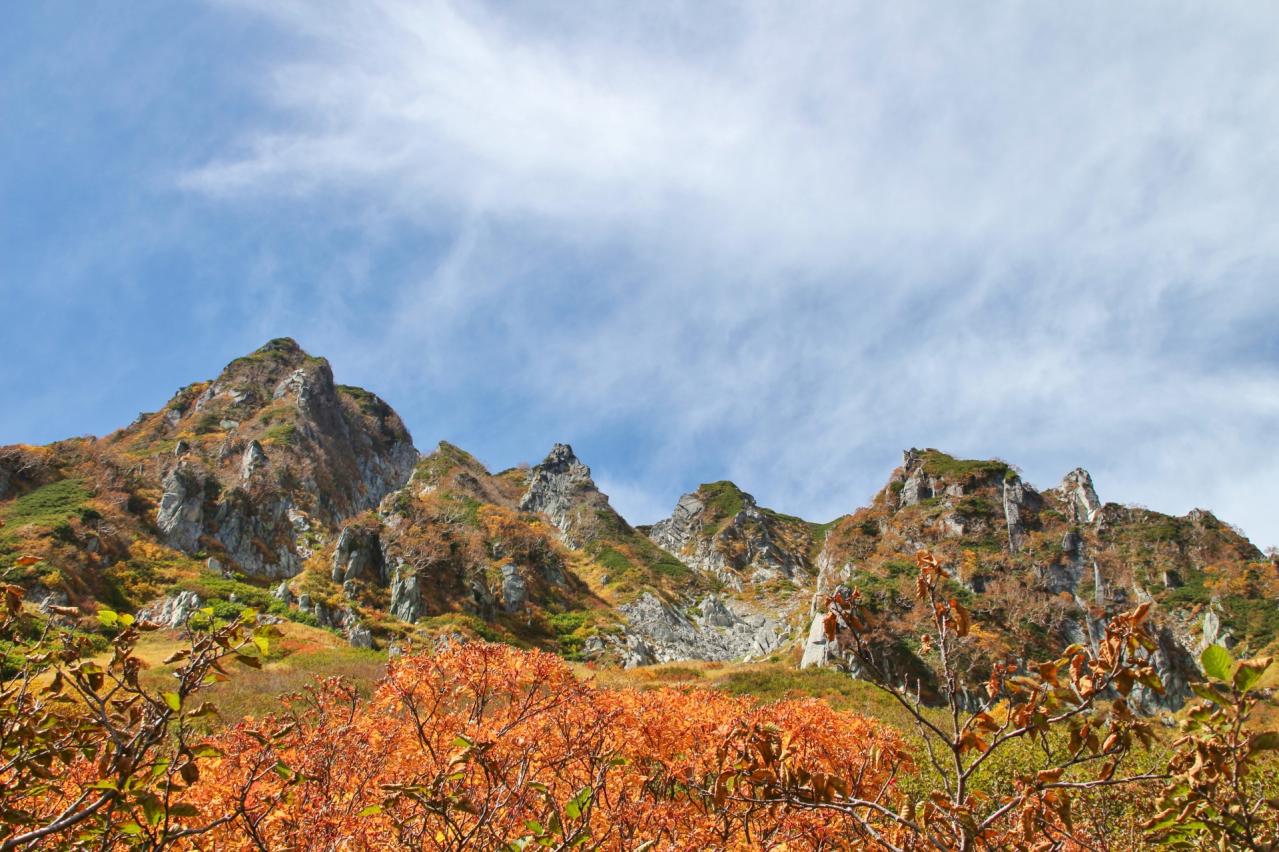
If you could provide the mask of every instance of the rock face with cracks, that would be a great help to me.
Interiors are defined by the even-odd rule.
[[[911,450],[871,505],[837,522],[829,531],[820,554],[808,630],[801,657],[802,667],[834,663],[838,654],[827,643],[821,624],[826,598],[840,585],[859,587],[879,611],[890,632],[912,635],[920,631],[901,602],[910,601],[913,570],[906,558],[922,547],[934,552],[950,574],[951,594],[962,598],[978,617],[992,611],[1003,624],[1000,640],[1044,660],[1073,642],[1097,646],[1111,617],[1146,601],[1154,601],[1158,646],[1151,659],[1166,687],[1163,696],[1144,689],[1134,694],[1134,702],[1148,712],[1178,708],[1190,697],[1189,683],[1199,677],[1197,658],[1207,643],[1238,641],[1220,626],[1230,602],[1205,595],[1199,602],[1185,592],[1185,580],[1192,577],[1197,585],[1219,565],[1254,565],[1262,554],[1234,530],[1200,509],[1178,518],[1135,507],[1101,503],[1089,472],[1076,468],[1055,488],[1038,492],[1004,462],[956,459],[935,450]],[[924,667],[900,647],[885,648],[886,662],[908,680]],[[978,646],[971,665],[978,672],[1002,651],[992,645],[988,653]]]

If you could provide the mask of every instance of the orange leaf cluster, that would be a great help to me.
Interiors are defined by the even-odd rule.
[[[608,690],[578,680],[558,656],[478,642],[392,661],[387,676],[369,700],[334,679],[290,700],[286,714],[260,722],[243,722],[214,742],[224,756],[202,764],[202,783],[185,791],[186,801],[207,814],[235,810],[232,798],[250,775],[262,775],[247,801],[247,815],[201,839],[223,849],[264,848],[556,848],[651,849],[842,848],[856,835],[856,826],[841,814],[788,805],[763,806],[746,793],[743,758],[765,742],[784,742],[785,764],[804,765],[805,779],[818,794],[878,794],[903,759],[904,745],[890,729],[811,699],[764,706],[709,690]]]

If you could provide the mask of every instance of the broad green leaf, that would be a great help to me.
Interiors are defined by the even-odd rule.
[[[119,621],[119,617],[117,613],[108,609],[101,609],[97,612],[97,616],[101,624],[107,627],[115,627]]]
[[[164,809],[159,799],[153,795],[140,796],[140,803],[144,811],[148,825],[155,827],[161,822],[164,816]]]
[[[134,836],[141,835],[143,831],[142,827],[137,822],[132,821],[119,825],[119,830],[126,835]]]
[[[1236,688],[1242,692],[1247,692],[1260,679],[1262,672],[1255,668],[1242,665],[1236,671],[1234,675],[1234,684]]]
[[[565,814],[571,819],[578,819],[586,805],[591,799],[593,792],[591,788],[588,786],[582,788],[576,795],[565,804]]]
[[[382,805],[371,805],[361,810],[356,816],[365,817],[375,815],[382,812],[383,808]]]
[[[126,613],[118,613],[117,617],[120,624],[126,627],[131,626],[135,621],[134,616]]]
[[[1231,678],[1231,671],[1234,665],[1235,661],[1231,654],[1223,647],[1219,645],[1211,645],[1201,654],[1201,663],[1205,672],[1214,679],[1228,682]]]
[[[1189,686],[1194,693],[1200,697],[1217,704],[1222,704],[1227,699],[1209,684],[1203,683],[1191,683]]]
[[[1271,664],[1271,657],[1260,657],[1241,661],[1239,667],[1234,676],[1234,685],[1242,692],[1248,692],[1259,680]]]
[[[177,693],[169,692],[165,692],[163,696],[165,703],[175,712],[181,710],[181,701],[180,697]]]

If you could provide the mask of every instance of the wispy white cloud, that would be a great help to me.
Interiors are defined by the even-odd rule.
[[[605,447],[609,429],[635,436],[646,462],[590,458],[621,508],[641,521],[691,484],[688,471],[718,470],[782,509],[822,517],[848,510],[872,492],[905,445],[939,445],[965,454],[1002,454],[1044,485],[1077,463],[1091,466],[1105,497],[1181,512],[1205,502],[1265,543],[1279,542],[1279,506],[1264,486],[1279,470],[1268,449],[1279,426],[1279,366],[1269,332],[1279,314],[1279,110],[1278,18],[1261,4],[1028,6],[907,4],[591,5],[564,11],[385,0],[379,3],[271,4],[268,13],[291,47],[268,61],[260,92],[276,120],[246,132],[239,147],[183,176],[184,187],[237,203],[289,196],[330,216],[399,223],[453,241],[442,261],[391,281],[378,341],[347,335],[352,359],[390,365],[389,384],[426,393],[443,382],[471,383],[477,395],[519,394],[526,416],[506,428],[571,432]]]

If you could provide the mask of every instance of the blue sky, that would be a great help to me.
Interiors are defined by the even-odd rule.
[[[1078,464],[1091,470],[1103,498],[1179,513],[1204,505],[1264,545],[1279,544],[1279,337],[1279,15],[1271,4],[570,3],[327,2],[73,2],[9,4],[0,16],[0,408],[0,443],[106,433],[273,336],[291,335],[332,362],[339,380],[377,390],[403,414],[422,449],[446,437],[498,468],[541,457],[555,440],[571,441],[615,503],[633,522],[653,521],[699,481],[729,477],[779,510],[823,520],[864,504],[911,445],[1008,460],[1044,488]]]

